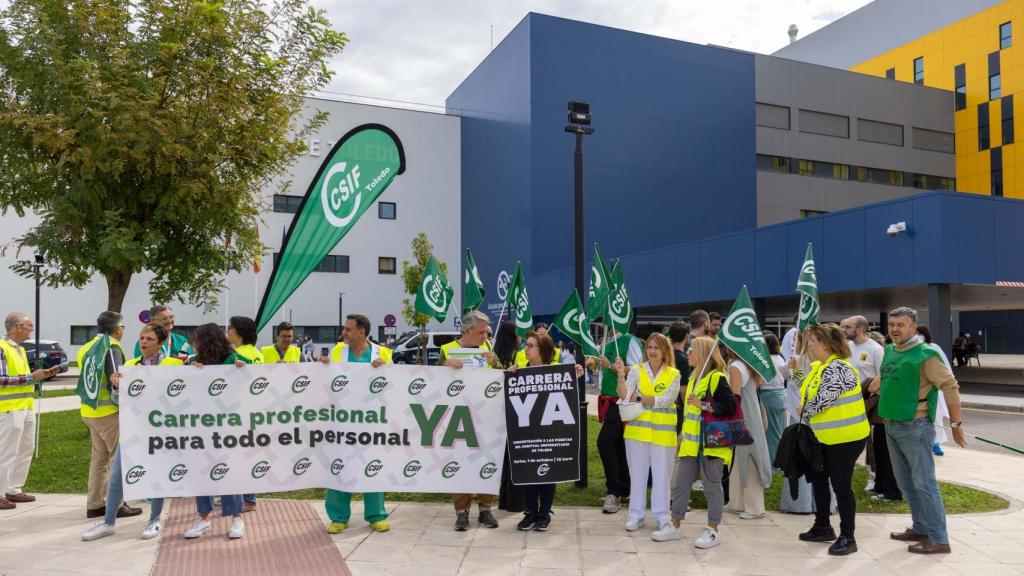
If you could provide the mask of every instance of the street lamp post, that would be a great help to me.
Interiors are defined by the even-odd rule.
[[[566,132],[575,134],[574,173],[574,283],[576,289],[583,299],[587,293],[584,289],[584,210],[583,187],[583,136],[593,134],[589,103],[578,101],[570,101],[568,105],[568,124],[565,128]],[[588,485],[587,454],[587,404],[584,379],[579,385],[580,393],[579,397],[581,441],[580,446],[580,479],[576,483],[577,488],[584,488]],[[586,365],[582,353],[577,355],[577,362]]]
[[[34,312],[35,332],[35,341],[36,369],[40,369],[44,368],[42,361],[40,346],[40,333],[41,329],[40,312],[40,298],[41,270],[44,264],[44,257],[40,254],[36,254],[34,264],[33,262],[35,286],[35,308]],[[41,381],[38,385],[41,390]]]

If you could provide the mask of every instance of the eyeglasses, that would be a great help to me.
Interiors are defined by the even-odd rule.
[[[532,348],[537,347],[537,344],[529,342],[527,342],[524,347],[527,348]]]

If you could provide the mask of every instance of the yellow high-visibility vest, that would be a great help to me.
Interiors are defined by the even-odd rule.
[[[663,408],[645,408],[642,414],[634,420],[627,422],[623,436],[627,439],[675,448],[677,444],[676,430],[677,416],[675,405]],[[670,386],[673,380],[679,376],[679,371],[675,368],[664,364],[653,382],[642,365],[636,365],[632,369],[638,371],[638,386],[640,393],[644,396],[659,396]]]
[[[515,357],[515,362],[518,367],[522,368],[526,367],[528,363],[525,352],[525,349],[520,349],[517,353]],[[556,347],[554,351],[553,363],[556,364],[560,363],[560,354],[561,350]]]
[[[692,394],[699,398],[710,400],[720,384],[725,378],[724,373],[718,370],[713,370],[696,382],[692,376],[688,381],[684,398],[685,406],[681,440],[678,455],[680,457],[697,457],[702,442],[701,433],[701,427],[702,413],[701,409],[690,404],[688,400]],[[717,457],[722,459],[727,466],[731,463],[733,450],[729,448],[703,448],[704,457]]]
[[[264,364],[264,355],[254,345],[246,344],[236,348],[235,353],[249,360],[249,364]]]
[[[183,366],[186,364],[182,360],[173,356],[166,356],[157,364],[160,366]],[[140,356],[125,362],[124,366],[132,366],[141,365],[143,358]]]
[[[841,395],[834,404],[823,411],[809,418],[809,425],[819,441],[824,444],[831,445],[856,441],[867,437],[870,433],[870,427],[866,414],[858,371],[847,360],[834,355],[823,363],[814,361],[807,376],[804,380],[801,391],[802,405],[806,405],[807,401],[814,398],[819,390],[824,369],[833,362],[844,363],[850,367],[857,379],[857,386]]]
[[[372,342],[368,342],[371,348],[371,360],[378,358],[382,359],[387,364],[392,364],[392,349],[375,344]],[[330,362],[348,362],[345,342],[338,342],[331,352],[330,357]]]
[[[276,346],[273,345],[269,346],[262,347],[263,362],[268,364],[281,362],[282,360]],[[301,360],[301,351],[298,346],[290,345],[285,354],[283,361],[285,363],[299,363]]]
[[[4,353],[8,376],[14,377],[30,375],[25,385],[17,386],[9,386],[0,388],[0,413],[24,410],[34,410],[34,387],[31,376],[31,370],[24,347],[12,345],[4,336],[0,341],[0,348]]]

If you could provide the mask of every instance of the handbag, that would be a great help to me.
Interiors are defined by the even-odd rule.
[[[644,411],[644,407],[641,402],[624,402],[620,401],[618,405],[620,417],[623,422],[629,422],[639,417]]]
[[[705,448],[732,448],[754,444],[753,438],[745,423],[743,412],[740,402],[740,396],[737,395],[737,410],[733,415],[725,416],[717,416],[709,411],[702,412],[702,440]]]

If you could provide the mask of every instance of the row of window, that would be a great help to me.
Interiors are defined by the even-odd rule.
[[[989,81],[990,99],[1000,98],[1001,88],[1001,81],[998,63],[999,53],[995,52],[989,55]],[[999,42],[1000,50],[1012,47],[1012,22],[1005,22],[999,26]],[[924,84],[924,56],[913,59],[914,84]],[[957,66],[958,72],[955,83],[957,96],[957,110],[964,109],[960,105],[961,99],[960,95],[962,86],[966,92],[962,74],[963,64]],[[885,76],[889,79],[895,79],[895,67],[886,70]],[[995,55],[995,71],[992,70],[993,55]]]
[[[1014,124],[1014,118],[1013,95],[1009,95],[1000,100],[1001,112],[1001,145],[1006,145],[1011,144],[1015,141]],[[991,148],[990,135],[989,103],[985,102],[978,106],[978,150],[981,151]]]
[[[347,255],[336,255],[330,254],[325,256],[318,266],[312,272],[341,273],[350,273],[350,257]],[[394,257],[378,257],[378,274],[397,274],[397,259]],[[280,256],[279,252],[273,253],[273,262],[275,267],[277,266]]]
[[[812,176],[842,180],[850,180],[895,186],[905,186],[927,190],[955,190],[955,179],[931,175],[906,172],[803,159],[794,159],[787,157],[757,154],[757,169],[761,171]]]
[[[296,213],[300,207],[303,197],[299,196],[283,195],[275,195],[273,209],[275,212],[286,213]],[[378,219],[396,220],[397,216],[397,205],[393,202],[378,202]]]

